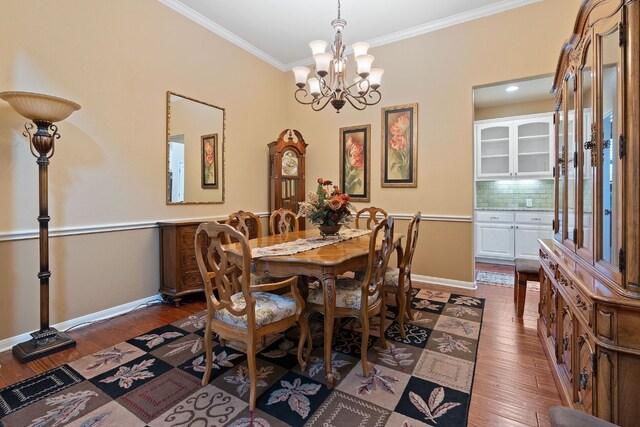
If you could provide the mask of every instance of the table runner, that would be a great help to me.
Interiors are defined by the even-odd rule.
[[[370,230],[351,229],[347,229],[340,232],[338,236],[324,238],[320,235],[304,239],[298,239],[294,241],[281,243],[275,245],[257,248],[252,248],[252,258],[256,258],[266,256],[290,255],[322,247],[362,236],[370,233]]]

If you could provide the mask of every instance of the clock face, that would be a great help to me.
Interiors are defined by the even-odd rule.
[[[283,154],[282,159],[282,173],[285,175],[298,175],[298,156],[293,151],[289,150]]]

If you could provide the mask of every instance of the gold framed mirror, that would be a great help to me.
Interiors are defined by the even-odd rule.
[[[224,204],[224,154],[226,113],[224,108],[169,91],[167,91],[166,103],[167,101],[166,174],[166,201],[167,205],[180,204]]]

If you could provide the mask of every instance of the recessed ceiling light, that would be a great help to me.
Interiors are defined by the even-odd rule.
[[[513,92],[519,90],[519,87],[514,85],[512,85],[510,86],[505,89],[507,93],[508,92]]]

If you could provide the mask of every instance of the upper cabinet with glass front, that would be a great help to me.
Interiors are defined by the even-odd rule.
[[[554,140],[553,131],[553,115],[549,113],[529,116],[522,116],[490,120],[476,121],[475,126],[476,156],[476,179],[480,180],[520,178],[524,179],[541,178],[552,178],[552,169]]]
[[[580,11],[584,18],[578,19],[574,33],[563,49],[554,84],[556,99],[556,132],[558,139],[556,162],[556,197],[555,240],[595,269],[603,281],[612,284],[622,290],[640,295],[640,153],[639,146],[638,53],[640,49],[638,42],[638,5],[636,1],[616,0],[592,0]]]

